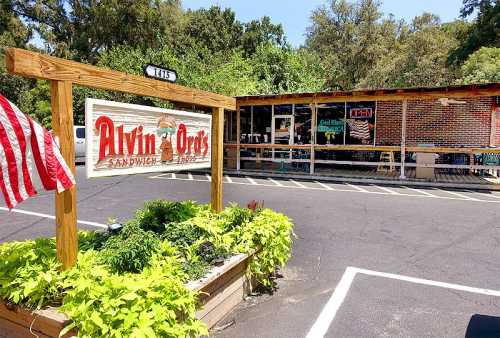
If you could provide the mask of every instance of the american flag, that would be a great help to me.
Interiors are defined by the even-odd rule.
[[[364,140],[369,139],[370,139],[370,134],[369,125],[368,121],[361,121],[352,119],[348,119],[345,121],[349,124],[350,133],[349,133],[351,137]]]
[[[46,190],[56,190],[61,192],[72,187],[75,183],[74,176],[63,158],[52,134],[38,124],[29,117],[21,112],[17,107],[0,94],[0,188],[8,208],[12,209],[19,203],[36,194],[33,173],[33,163],[36,168],[41,183]]]

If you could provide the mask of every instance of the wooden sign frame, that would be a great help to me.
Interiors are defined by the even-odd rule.
[[[155,97],[171,101],[212,108],[211,207],[216,212],[220,212],[223,206],[222,195],[223,141],[224,109],[236,110],[236,99],[218,94],[212,93],[167,82],[150,79],[140,76],[123,73],[16,48],[8,48],[6,52],[6,68],[9,73],[26,77],[51,81],[52,126],[55,135],[59,137],[61,152],[71,170],[75,173],[75,158],[73,122],[73,97],[72,90],[73,84],[94,88],[128,93],[143,96]],[[77,223],[76,186],[64,192],[55,194],[56,224],[56,235],[57,257],[61,262],[64,270],[76,265],[77,255]]]

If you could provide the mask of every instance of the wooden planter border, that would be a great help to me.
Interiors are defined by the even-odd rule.
[[[247,279],[246,272],[249,261],[253,255],[238,254],[226,260],[222,266],[215,267],[205,276],[200,280],[188,282],[187,288],[200,293],[199,300],[202,307],[196,314],[197,318],[206,324],[208,328],[211,328],[243,300],[244,296],[250,292],[252,288],[251,282]],[[53,308],[31,311],[19,306],[10,307],[0,301],[0,338],[23,338],[37,335],[41,338],[57,338],[61,330],[69,323],[70,319],[64,314]],[[76,331],[71,331],[63,337],[67,338],[76,335]]]

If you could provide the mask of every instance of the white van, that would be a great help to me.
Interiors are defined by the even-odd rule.
[[[74,126],[74,130],[75,150],[75,162],[79,163],[80,162],[85,162],[86,143],[85,134],[85,127],[83,126]]]

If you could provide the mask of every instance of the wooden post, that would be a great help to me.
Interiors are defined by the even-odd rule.
[[[223,168],[223,137],[224,115],[224,108],[212,108],[212,142],[211,163],[212,167],[211,174],[211,204],[212,210],[218,213],[223,210],[222,190]]]
[[[404,179],[406,178],[405,173],[405,167],[406,145],[406,128],[407,106],[407,101],[405,98],[402,103],[402,119],[401,140],[401,168],[400,179]]]
[[[317,110],[317,105],[315,102],[310,104],[311,112],[312,116],[311,117],[311,139],[310,160],[310,175],[314,175],[315,169],[315,149],[314,147],[316,143],[316,138]]]
[[[74,141],[73,116],[72,83],[68,81],[51,81],[52,127],[55,135],[59,140],[59,144],[62,155],[72,172],[75,174],[75,158]],[[77,256],[77,239],[76,186],[61,193],[56,192],[55,196],[56,218],[56,240],[57,256],[62,265],[63,269],[68,269],[76,264]]]
[[[237,137],[236,162],[236,170],[239,171],[240,171],[240,165],[241,167],[240,160],[240,150],[241,130],[241,124],[240,107],[238,104],[236,109],[237,129]]]

